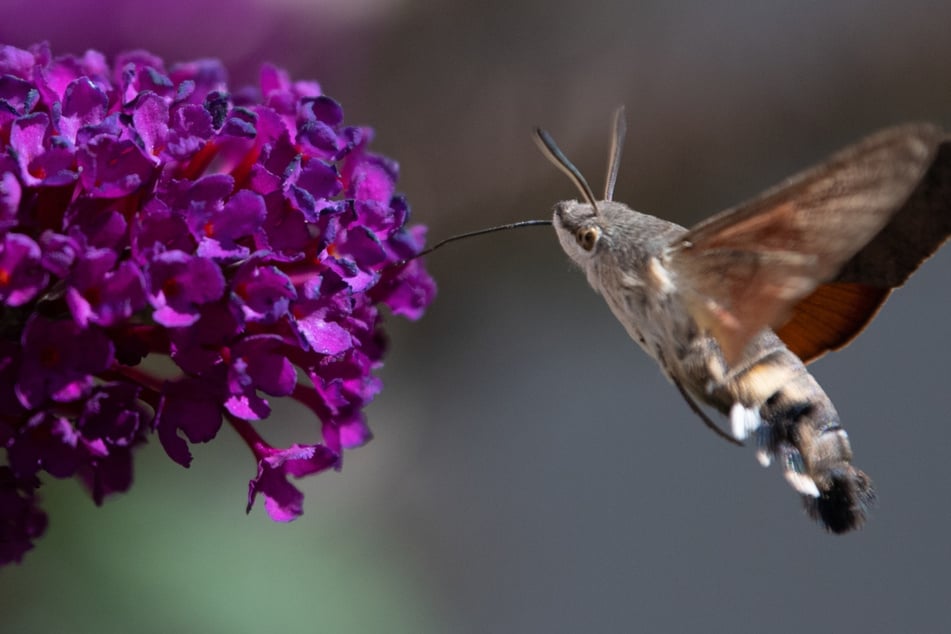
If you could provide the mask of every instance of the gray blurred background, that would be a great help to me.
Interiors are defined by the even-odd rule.
[[[246,483],[255,470],[249,454],[227,428],[183,471],[153,442],[139,453],[134,491],[96,510],[73,482],[55,482],[44,489],[51,529],[22,567],[0,570],[2,631],[407,632],[951,632],[951,488],[949,248],[923,267],[854,345],[815,364],[813,371],[838,406],[860,465],[875,479],[881,500],[865,530],[845,536],[829,536],[808,520],[777,470],[760,468],[749,451],[730,446],[704,428],[567,261],[550,229],[536,228],[459,243],[428,259],[441,294],[420,323],[390,319],[391,349],[383,373],[386,387],[368,412],[376,440],[348,456],[343,472],[305,480],[305,516],[290,525],[271,524],[260,507],[245,518]],[[570,183],[542,159],[529,138],[532,125],[546,126],[598,190],[603,177],[610,115],[617,104],[627,104],[630,129],[616,199],[686,225],[746,198],[877,127],[920,118],[951,126],[951,4],[944,2],[550,2],[400,0],[91,2],[5,0],[0,41],[20,45],[49,38],[56,53],[147,47],[171,62],[212,55],[226,60],[235,85],[255,80],[257,64],[269,59],[301,78],[315,78],[344,105],[348,121],[377,128],[376,149],[401,161],[401,187],[433,239],[495,223],[547,216],[554,201],[577,196]],[[279,408],[265,435],[277,441],[312,440],[313,424],[292,408]]]

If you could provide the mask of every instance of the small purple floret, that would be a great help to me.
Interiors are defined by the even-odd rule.
[[[29,236],[13,233],[6,233],[0,242],[0,298],[6,306],[21,306],[35,297],[46,286],[48,279],[47,272],[41,267],[41,252],[39,246]]]
[[[15,388],[21,404],[28,410],[51,406],[56,402],[72,402],[86,396],[92,388],[95,376],[108,368],[113,360],[113,345],[105,333],[95,328],[84,329],[71,321],[54,321],[34,314],[26,324],[22,339],[23,359]]]
[[[200,307],[204,304],[219,299],[225,290],[225,279],[220,267],[211,260],[195,256],[179,251],[167,251],[155,255],[150,264],[149,271],[150,301],[154,309],[153,318],[159,323],[168,327],[180,327],[192,325],[198,320]]]
[[[288,476],[302,477],[324,471],[337,465],[340,457],[323,445],[294,445],[282,450],[266,447],[258,447],[259,456],[257,477],[250,481],[247,509],[249,513],[258,494],[265,496],[265,508],[272,520],[280,522],[292,521],[303,513],[303,494],[287,480]]]

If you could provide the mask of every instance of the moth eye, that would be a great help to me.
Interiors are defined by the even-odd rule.
[[[600,229],[596,227],[582,227],[576,233],[576,239],[580,247],[586,251],[590,251],[593,249],[601,235]]]

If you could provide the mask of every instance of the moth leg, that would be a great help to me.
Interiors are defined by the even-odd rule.
[[[738,446],[744,446],[744,444],[723,430],[704,413],[679,381],[675,378],[671,377],[672,381],[692,411],[700,418],[703,423],[717,435],[731,443]]]

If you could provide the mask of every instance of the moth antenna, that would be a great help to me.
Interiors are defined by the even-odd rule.
[[[592,205],[596,214],[600,213],[593,191],[583,176],[575,165],[571,163],[559,148],[548,132],[536,126],[534,138],[543,155],[554,165],[564,172],[574,183],[588,203]]]
[[[622,153],[624,138],[626,134],[626,124],[625,109],[623,105],[617,108],[614,113],[610,147],[608,168],[603,199],[608,201],[613,200],[613,195],[618,174]]]
[[[472,231],[451,236],[438,242],[417,254],[388,266],[387,269],[401,266],[413,260],[431,253],[449,243],[468,238],[491,233],[530,226],[551,225],[553,221],[546,219],[539,220],[526,220]]]

